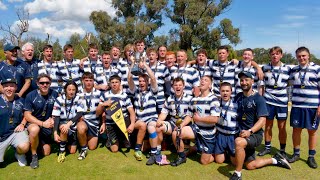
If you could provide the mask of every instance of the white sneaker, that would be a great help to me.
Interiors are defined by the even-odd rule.
[[[23,167],[27,165],[27,162],[25,154],[18,154],[16,151],[15,156],[18,162],[19,166]]]

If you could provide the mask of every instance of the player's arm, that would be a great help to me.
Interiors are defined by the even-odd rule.
[[[195,122],[202,122],[208,124],[214,124],[218,122],[219,118],[219,116],[208,116],[200,117],[198,113],[196,112],[195,111],[193,118]]]
[[[257,75],[259,80],[264,80],[264,74],[261,67],[254,61],[252,59],[251,64],[257,71]]]
[[[159,87],[157,87],[157,83],[155,75],[151,69],[144,60],[143,63],[143,64],[146,69],[148,76],[149,74],[151,84],[151,88],[154,90],[155,90]]]
[[[167,116],[167,114],[165,113],[160,113],[158,117],[158,118],[156,126],[158,127],[162,126]]]
[[[23,97],[21,96],[27,91],[31,84],[31,79],[29,78],[24,80],[26,81],[25,82],[23,86],[19,92],[18,95],[19,97]]]
[[[266,121],[266,117],[265,116],[261,116],[251,129],[246,130],[242,130],[241,134],[240,132],[240,137],[246,138],[250,136],[252,134],[258,131],[265,126]]]
[[[192,119],[188,114],[184,119],[182,123],[179,125],[182,127],[187,126],[192,120]]]
[[[128,72],[128,82],[129,90],[132,92],[134,92],[135,88],[135,83],[134,85],[133,77],[131,71],[134,65],[134,61],[131,57],[131,60],[132,62]]]
[[[24,114],[24,116],[29,123],[36,124],[41,127],[43,127],[45,122],[39,120],[35,117],[33,116],[31,111],[25,111]]]

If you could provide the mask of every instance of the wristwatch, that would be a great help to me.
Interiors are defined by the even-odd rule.
[[[247,130],[250,132],[250,135],[253,134],[253,133],[252,129]]]

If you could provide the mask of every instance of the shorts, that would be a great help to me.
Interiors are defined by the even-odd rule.
[[[294,128],[305,128],[309,130],[317,130],[319,125],[319,117],[317,117],[317,108],[304,108],[292,107],[291,111],[290,120],[290,126]]]
[[[197,149],[199,153],[212,154],[214,153],[214,148],[216,141],[215,127],[209,127],[211,128],[203,127],[199,127],[198,125],[194,124],[190,125],[190,126],[193,131],[195,137],[196,145]]]
[[[25,143],[29,143],[29,138],[26,130],[23,131],[11,134],[5,141],[1,142],[0,143],[0,162],[3,162],[4,160],[4,156],[7,149],[10,145],[16,148],[21,144]]]
[[[170,126],[172,131],[176,128],[174,127],[177,127],[174,122],[170,120],[171,121],[164,121],[165,131],[164,133],[167,133],[169,129],[169,125]]]
[[[87,127],[87,135],[93,137],[98,137],[99,133],[99,127],[94,125],[90,125],[86,120],[83,121],[86,123]]]
[[[245,158],[245,162],[249,162],[255,160],[255,148],[259,146],[259,144],[260,146],[263,139],[263,134],[259,134],[258,132],[258,134],[254,134],[250,135],[247,139],[246,137],[247,145],[245,149],[246,156]]]
[[[287,120],[288,112],[288,107],[284,107],[276,106],[268,104],[267,103],[267,107],[269,114],[269,116],[267,116],[267,120],[272,120],[276,117],[277,120]]]
[[[52,130],[53,129],[48,128],[40,127],[39,138],[39,142],[41,142],[43,144],[52,144],[53,142],[52,133],[53,135]]]
[[[112,145],[119,143],[119,141],[123,141],[126,146],[126,147],[130,147],[130,143],[126,138],[124,134],[116,124],[108,124],[106,125],[107,131],[107,140],[106,145],[109,149]]]
[[[226,151],[230,156],[235,157],[235,141],[236,135],[232,134],[226,134],[219,132],[217,135],[216,139],[215,150],[214,154],[224,154]]]
[[[68,131],[67,141],[67,145],[77,145],[77,136],[76,127],[72,125],[71,125],[69,130]],[[66,122],[62,122],[64,121],[60,122],[59,126],[68,123]],[[59,128],[60,130],[60,127]]]

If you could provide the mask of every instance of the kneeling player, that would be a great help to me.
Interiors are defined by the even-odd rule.
[[[163,133],[168,134],[166,135],[171,135],[173,131],[177,128],[176,124],[182,122],[182,121],[186,116],[188,110],[189,104],[192,98],[192,96],[188,95],[185,93],[183,93],[184,89],[185,86],[184,81],[181,77],[178,77],[173,80],[173,88],[175,93],[174,95],[170,95],[168,99],[165,102],[158,119],[157,124],[158,142],[158,146],[161,146],[161,144],[163,140]],[[169,121],[165,121],[168,115],[170,116],[170,120]],[[158,148],[159,152],[162,148]]]
[[[234,146],[237,130],[238,132],[238,124],[236,119],[237,113],[237,108],[238,108],[237,104],[232,101],[231,97],[232,91],[232,87],[230,83],[226,82],[224,82],[220,85],[221,105],[220,103],[221,108],[221,112],[219,120],[217,124],[216,125],[218,132],[216,139],[215,152],[215,162],[220,164],[224,162],[225,160],[225,153],[230,156],[232,163],[234,163],[235,151],[235,144]]]
[[[72,82],[67,82],[64,88],[65,95],[60,96],[57,98],[53,109],[52,116],[54,116],[54,140],[60,144],[58,160],[60,163],[64,162],[66,153],[66,146],[68,142],[68,147],[70,154],[74,154],[77,150],[76,127],[77,122],[79,118],[80,118],[82,114],[77,113],[77,109],[79,101],[79,96],[77,96],[77,90],[78,86],[75,82],[71,81]]]
[[[87,72],[85,72],[82,77],[82,81],[84,86],[83,93],[79,96],[83,97],[77,110],[79,112],[83,112],[83,121],[78,122],[77,127],[77,136],[81,150],[79,155],[78,160],[82,160],[86,158],[88,149],[93,150],[97,147],[98,143],[98,136],[99,132],[102,133],[105,131],[105,122],[100,123],[100,117],[96,115],[96,109],[98,106],[100,99],[101,91],[94,89],[94,74]]]
[[[210,91],[212,80],[210,76],[205,75],[201,78],[200,85],[200,96],[192,99],[189,108],[189,112],[184,121],[181,125],[181,134],[177,136],[182,139],[195,139],[198,152],[202,153],[201,154],[201,164],[208,164],[214,161],[214,157],[213,157],[215,141],[216,131],[215,125],[218,121],[220,113],[220,104],[217,98]],[[173,141],[178,150],[178,159],[170,164],[173,166],[177,166],[181,164],[186,162],[186,156],[184,152],[184,145],[182,140],[178,141],[176,139],[178,131],[174,131],[172,135],[173,137]],[[184,126],[191,122],[191,117],[195,123],[190,126]]]
[[[127,128],[127,133],[132,133],[132,132],[134,128],[135,118],[135,114],[130,98],[121,89],[121,79],[118,75],[114,75],[110,77],[109,82],[111,89],[102,94],[100,98],[100,103],[98,107],[96,112],[97,116],[100,116],[103,112],[106,107],[110,107],[111,106],[113,101],[117,101],[120,103],[124,119],[126,122],[130,117],[130,124]],[[108,139],[106,144],[109,149],[113,152],[117,152],[119,148],[119,140],[125,140],[126,138],[123,133],[120,129],[112,119],[110,115],[106,115],[106,121],[107,135]],[[124,142],[129,145],[130,143],[128,142]]]
[[[135,129],[139,129],[138,130],[137,140],[135,148],[135,156],[137,160],[142,161],[142,156],[141,149],[143,140],[147,129],[148,130],[151,149],[151,156],[148,160],[146,164],[151,165],[155,163],[156,159],[155,155],[157,151],[157,139],[158,141],[156,130],[156,121],[158,117],[156,107],[156,96],[158,88],[156,80],[154,74],[144,60],[140,65],[141,68],[145,68],[148,74],[148,75],[145,74],[139,75],[139,90],[137,90],[132,77],[131,70],[134,64],[133,62],[128,74],[128,81],[129,89],[132,94],[135,94],[134,103],[136,110],[137,120],[135,124]],[[150,78],[151,89],[149,89],[149,76]]]

